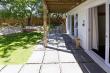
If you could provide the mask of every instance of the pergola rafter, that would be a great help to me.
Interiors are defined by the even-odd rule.
[[[50,13],[65,13],[69,11],[71,9],[77,6],[83,2],[87,0],[44,0],[46,5],[47,5],[47,7]]]

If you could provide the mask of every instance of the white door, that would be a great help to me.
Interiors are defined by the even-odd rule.
[[[109,48],[110,44],[109,42],[110,42],[109,38],[110,38],[109,34],[110,36],[109,32],[110,34],[110,27],[109,29],[110,25],[109,27],[110,23],[110,20],[109,22],[110,18],[110,0],[107,0],[106,5],[106,50],[105,55],[106,53],[105,57],[105,61],[108,66],[110,66],[110,60],[109,55],[110,57],[110,53],[109,50],[110,52]]]

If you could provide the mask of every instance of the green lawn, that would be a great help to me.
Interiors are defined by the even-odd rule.
[[[22,64],[26,63],[30,56],[31,56],[32,52],[33,49],[36,44],[40,42],[43,36],[42,33],[34,32],[23,32],[23,33],[9,34],[11,35],[0,36],[0,64]]]

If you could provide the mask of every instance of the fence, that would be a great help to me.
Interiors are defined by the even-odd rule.
[[[19,20],[15,19],[0,19],[0,25],[4,25],[4,23],[8,25],[14,25],[12,26],[20,24],[19,25],[22,23],[27,25],[28,23],[28,19],[23,19]],[[31,22],[32,25],[37,25],[35,26],[39,25],[43,25],[43,19],[42,18],[32,17],[30,22]]]
[[[12,34],[12,33],[19,33],[19,32],[22,32],[23,31],[21,26],[17,26],[20,25],[20,23],[23,23],[24,22],[24,24],[28,24],[28,19],[23,19],[23,20],[16,20],[16,19],[5,19],[4,21],[3,19],[0,19],[0,24],[2,25],[0,26],[0,35]],[[32,30],[35,29],[36,31],[43,31],[43,29],[41,25],[43,25],[43,18],[32,17],[31,22],[32,25],[31,26],[28,26],[26,25],[27,27],[25,29],[28,29],[31,30],[32,29]],[[65,20],[60,20],[59,21],[53,18],[51,18],[51,22],[50,23],[53,24],[54,22],[59,22],[63,24],[62,27],[64,28],[62,30],[65,30]],[[49,23],[49,22],[48,23]],[[62,22],[63,22],[63,23]]]

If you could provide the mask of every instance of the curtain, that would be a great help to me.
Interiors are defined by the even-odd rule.
[[[98,50],[98,42],[99,44],[98,40],[99,42],[98,35],[98,14],[97,7],[93,8],[92,8],[91,12],[92,14],[91,18],[92,16],[92,29],[93,33],[92,31],[92,38],[93,36],[92,41],[92,48]]]
[[[66,33],[69,34],[69,15],[67,15],[66,20]]]
[[[67,34],[70,34],[71,36],[72,32],[72,16],[70,15],[68,15],[66,19],[66,26]]]
[[[77,37],[78,37],[78,14],[76,14],[74,20],[74,36]]]

